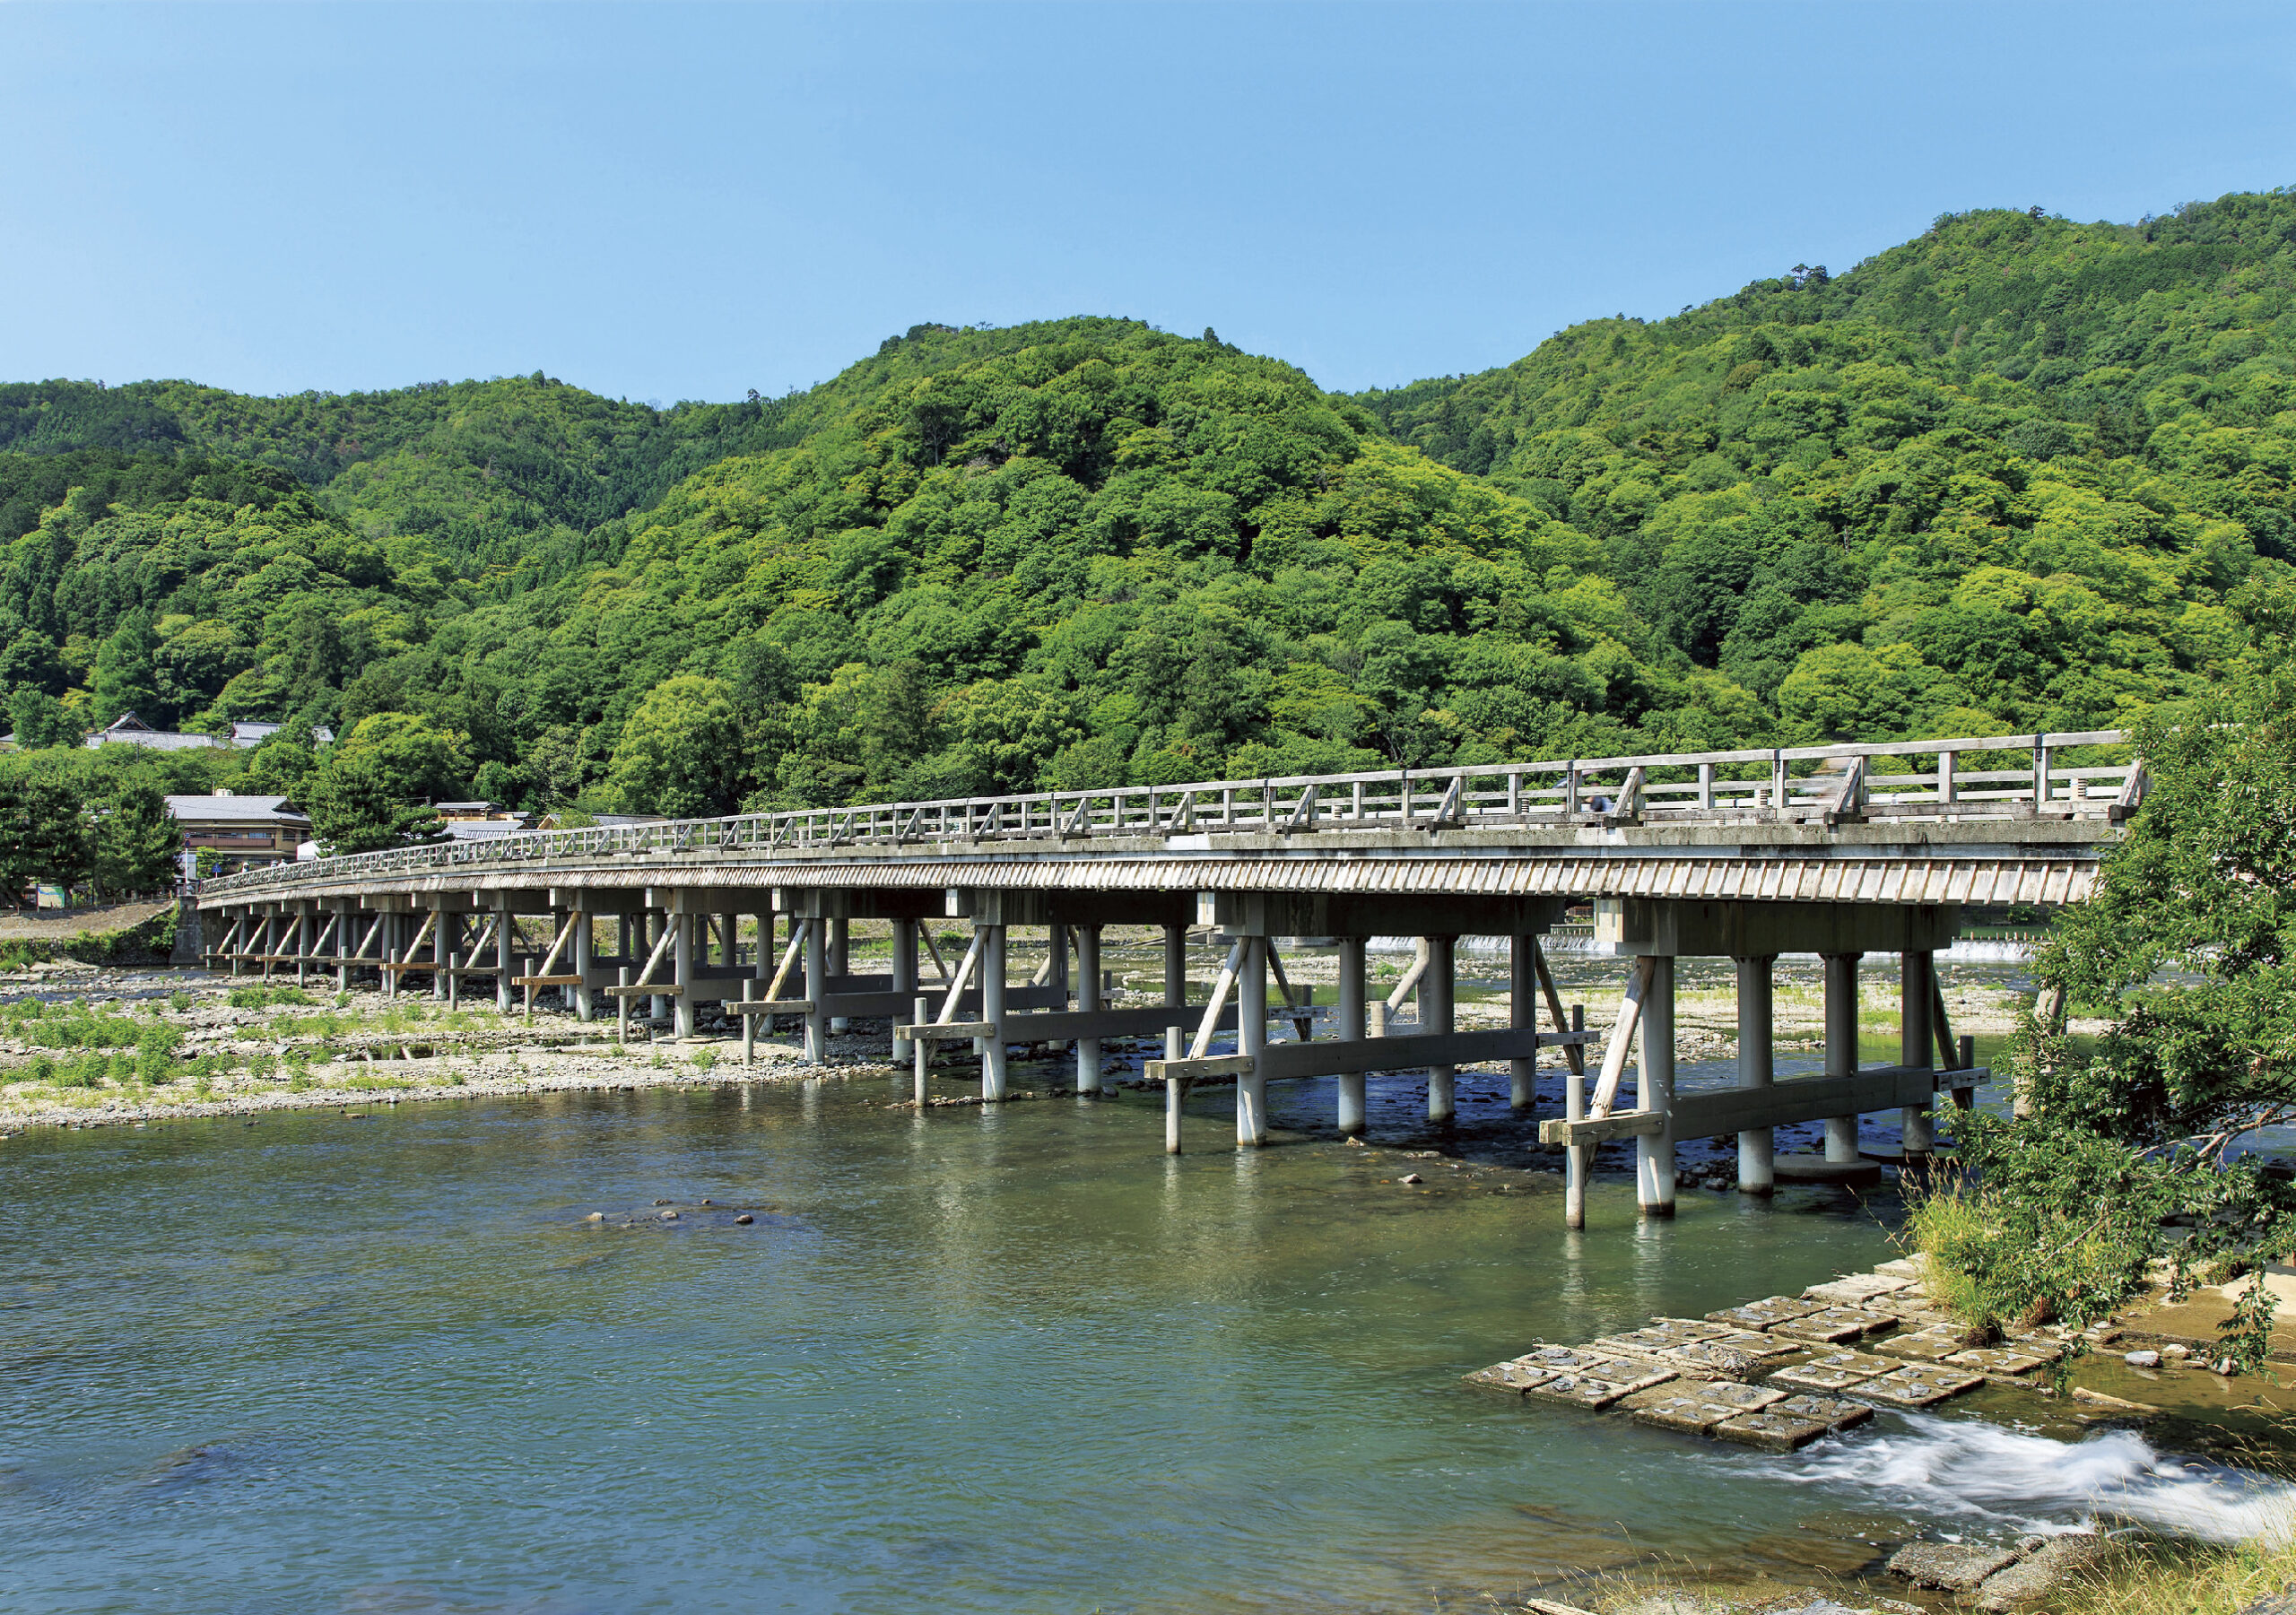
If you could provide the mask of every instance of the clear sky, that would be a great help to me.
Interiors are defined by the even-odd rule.
[[[2074,218],[2128,220],[2192,199],[2296,181],[2296,9],[2190,4],[1164,4],[1133,5],[0,6],[10,152],[0,186],[0,378],[184,377],[257,393],[348,389],[535,370],[631,399],[730,398],[820,381],[909,326],[1117,313],[1292,360],[1326,386],[1349,389],[1507,363],[1571,320],[1621,312],[1657,317],[1802,262],[1843,270],[1953,210],[2035,204]]]

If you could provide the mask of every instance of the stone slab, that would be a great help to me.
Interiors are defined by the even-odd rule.
[[[1585,1347],[1541,1345],[1510,1361],[1528,1367],[1544,1369],[1552,1373],[1587,1372],[1607,1368],[1615,1361],[1614,1354],[1596,1352]]]
[[[1723,1380],[1705,1386],[1701,1394],[1740,1412],[1761,1411],[1787,1399],[1788,1394],[1782,1390]]]
[[[1873,1418],[1873,1410],[1865,1404],[1847,1399],[1805,1394],[1790,1396],[1774,1404],[1767,1411],[1781,1416],[1816,1420],[1826,1424],[1831,1430],[1839,1432],[1868,1421]]]
[[[1988,1576],[1976,1591],[1973,1602],[1979,1610],[1993,1612],[2017,1611],[2060,1589],[2067,1580],[2111,1553],[2110,1540],[2098,1533],[2080,1533],[2053,1537],[2013,1565]]]
[[[1780,1370],[1771,1375],[1768,1383],[1798,1392],[1825,1394],[1843,1391],[1877,1376],[1874,1373],[1852,1371],[1828,1368],[1817,1363],[1807,1363]]]
[[[1703,1319],[1674,1317],[1656,1314],[1650,1318],[1648,1327],[1662,1330],[1684,1339],[1709,1339],[1727,1333],[1731,1327]]]
[[[1871,1271],[1884,1276],[1904,1278],[1918,1283],[1927,1272],[1928,1258],[1926,1255],[1916,1255],[1879,1263]]]
[[[1852,1306],[1872,1298],[1897,1293],[1911,1287],[1913,1281],[1872,1272],[1848,1275],[1822,1284],[1811,1286],[1803,1292],[1804,1298],[1831,1305]]]
[[[1770,1327],[1769,1333],[1781,1337],[1831,1344],[1860,1339],[1866,1333],[1889,1326],[1885,1319],[1859,1308],[1834,1307],[1822,1308],[1801,1317],[1782,1321]]]
[[[2039,1334],[2010,1334],[2005,1339],[2008,1349],[2037,1357],[2045,1362],[2055,1362],[2064,1358],[2066,1348],[2061,1341]]]
[[[1615,1377],[1584,1371],[1561,1374],[1525,1391],[1526,1396],[1594,1410],[1605,1409],[1641,1390],[1663,1384],[1674,1376],[1663,1372]]]
[[[1901,1407],[1926,1407],[1985,1384],[1983,1376],[1928,1364],[1910,1364],[1848,1389],[1848,1394],[1861,1400],[1874,1400]]]
[[[1739,1416],[1742,1411],[1726,1402],[1713,1401],[1701,1394],[1703,1387],[1683,1389],[1665,1385],[1633,1394],[1621,1403],[1636,1421],[1683,1433],[1704,1435],[1726,1420]]]
[[[1824,1421],[1794,1417],[1770,1410],[1743,1414],[1715,1426],[1711,1433],[1715,1437],[1779,1452],[1791,1452],[1830,1435],[1831,1428]]]
[[[2022,1378],[2044,1366],[2044,1359],[2013,1349],[1981,1348],[1957,1352],[1940,1360],[1946,1364],[1999,1378]]]
[[[1821,1304],[1781,1296],[1773,1297],[1708,1314],[1707,1320],[1714,1324],[1759,1332],[1767,1330],[1775,1324],[1808,1315],[1822,1309]]]
[[[1903,1322],[1919,1320],[1922,1324],[1951,1321],[1950,1316],[1918,1290],[1909,1289],[1904,1291],[1870,1297],[1857,1303],[1863,1309]]]
[[[1765,1344],[1761,1350],[1751,1350],[1734,1341],[1695,1341],[1669,1350],[1665,1359],[1684,1373],[1700,1373],[1719,1378],[1743,1379],[1751,1377],[1771,1368],[1783,1366],[1778,1359],[1797,1344],[1766,1336],[1754,1336]]]
[[[1513,1361],[1495,1365],[1465,1376],[1466,1383],[1500,1390],[1521,1393],[1552,1377],[1552,1371],[1534,1368]]]
[[[1886,1564],[1889,1571],[1921,1586],[1961,1594],[1975,1592],[1987,1579],[2016,1562],[2015,1550],[1995,1545],[1916,1542],[1900,1549]]]
[[[1968,1332],[1953,1325],[1895,1333],[1874,1342],[1874,1351],[1887,1356],[1916,1361],[1938,1362],[1970,1349]]]

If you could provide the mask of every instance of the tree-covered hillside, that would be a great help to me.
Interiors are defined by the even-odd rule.
[[[1958,217],[1841,277],[1805,270],[1663,322],[1576,326],[1506,370],[1342,398],[1279,361],[1109,318],[979,330],[919,326],[821,388],[776,400],[654,411],[535,377],[343,397],[251,399],[177,383],[0,387],[0,681],[102,717],[126,703],[191,723],[265,714],[376,728],[367,757],[421,755],[422,781],[533,803],[705,808],[1689,746],[2102,725],[2203,691],[2244,647],[2255,601],[2289,585],[2288,477],[2296,467],[2295,196],[2239,196],[2129,228],[1988,213]]]
[[[1602,321],[1570,329],[1506,369],[1363,395],[1391,435],[1523,496],[1603,543],[1606,568],[1673,649],[1746,687],[1787,722],[1839,729],[1934,725],[1950,708],[1970,708],[2014,726],[2072,727],[2194,690],[2239,634],[2220,606],[2258,556],[2296,560],[2296,195],[2235,195],[2132,226],[2089,225],[2005,211],[1957,215],[1839,278],[1805,267],[1664,322]],[[1813,703],[1787,681],[1798,671],[1854,676],[1866,695]]]

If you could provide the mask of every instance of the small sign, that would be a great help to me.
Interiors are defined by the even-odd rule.
[[[59,882],[40,881],[37,887],[37,907],[42,909],[64,909],[67,907],[65,888]]]

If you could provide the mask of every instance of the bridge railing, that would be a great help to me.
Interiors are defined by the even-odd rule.
[[[1670,822],[1847,821],[1878,819],[2121,818],[2141,798],[2144,772],[2136,760],[2066,762],[2064,752],[2126,751],[2126,732],[2107,731],[1491,764],[887,803],[517,833],[479,842],[434,843],[257,870],[204,883],[203,895],[253,895],[309,883],[641,853],[763,853],[946,842],[1083,842],[1097,838],[1177,837],[1222,832],[1399,831]]]

